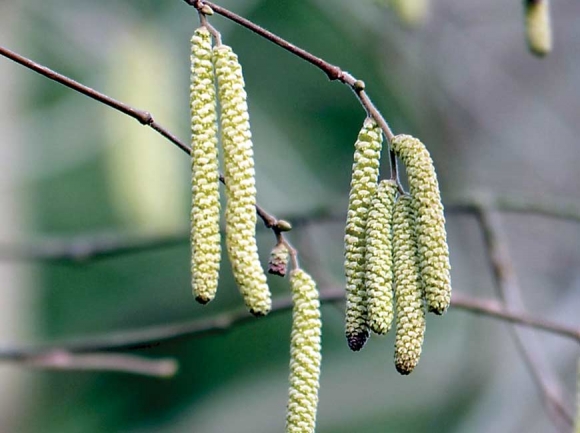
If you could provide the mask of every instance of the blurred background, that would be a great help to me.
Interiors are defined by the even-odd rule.
[[[195,304],[190,292],[188,229],[190,194],[189,157],[137,122],[0,57],[0,349],[5,349],[64,339],[210,317],[242,306],[225,257],[217,299],[206,307]],[[574,0],[553,1],[554,52],[543,60],[530,55],[525,44],[522,1],[440,0],[432,4],[427,21],[416,27],[401,21],[393,10],[368,1],[225,0],[218,2],[365,80],[369,93],[396,133],[409,133],[421,138],[431,150],[449,210],[459,197],[490,196],[570,203],[580,202],[580,3]],[[181,366],[175,378],[162,380],[117,373],[39,371],[8,363],[0,364],[0,432],[254,433],[284,431],[291,313],[244,323],[225,334],[179,340],[137,352],[150,358],[175,357]],[[343,305],[323,306],[323,362],[317,432],[321,433],[432,432],[558,432],[504,322],[452,309],[444,318],[430,316],[421,363],[409,377],[400,377],[393,366],[393,335],[372,339],[361,353],[350,353],[343,337]],[[328,81],[320,71],[217,15],[210,20],[239,55],[245,73],[255,145],[259,202],[278,217],[303,221],[289,237],[301,252],[303,268],[314,275],[321,287],[342,287],[343,220],[303,219],[322,214],[345,215],[354,142],[365,114],[347,87]],[[199,22],[193,9],[181,1],[127,0],[121,1],[55,0],[49,1],[0,2],[0,44],[129,104],[147,111],[186,142],[189,136],[189,39]],[[569,220],[505,212],[501,219],[528,310],[534,315],[580,327],[580,224]],[[454,291],[482,298],[496,297],[480,228],[472,214],[447,213]],[[29,257],[71,241],[165,235],[181,239],[162,248],[78,263]],[[568,408],[574,408],[577,344],[545,333],[537,335],[549,367],[562,386]],[[275,241],[269,231],[258,231],[263,262]],[[270,277],[274,297],[289,295],[288,281]]]

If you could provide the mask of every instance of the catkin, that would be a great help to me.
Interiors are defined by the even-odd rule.
[[[405,164],[411,194],[416,215],[417,242],[420,260],[420,268],[424,287],[428,310],[437,314],[443,314],[449,306],[451,297],[450,269],[448,248],[443,209],[436,175],[432,160],[426,147],[416,138],[406,135],[398,135],[391,142],[392,148]]]
[[[405,375],[410,374],[419,361],[426,327],[425,312],[418,258],[415,231],[415,211],[412,205],[412,199],[407,196],[400,196],[394,207],[393,224],[393,254],[396,309],[395,365],[398,372]]]
[[[319,298],[315,283],[309,275],[301,269],[295,269],[290,274],[290,278],[293,295],[293,322],[291,336],[290,383],[287,409],[286,428],[287,433],[313,433],[315,429],[321,360],[321,322]]]
[[[211,35],[204,26],[196,30],[191,40],[191,74],[190,97],[192,141],[192,196],[191,219],[191,279],[193,293],[197,301],[204,304],[212,300],[217,290],[221,252],[219,219],[220,217],[217,125],[215,79],[212,61],[212,52]]]
[[[368,300],[368,308],[369,326],[376,334],[385,334],[390,330],[394,315],[393,302],[392,220],[393,216],[393,209],[397,192],[397,184],[391,180],[383,180],[379,184],[370,209],[366,229],[365,270],[365,282]]]
[[[524,0],[526,33],[528,45],[531,52],[538,56],[544,56],[552,51],[552,30],[550,14],[550,7],[549,0]]]
[[[430,0],[389,0],[393,8],[398,15],[401,21],[409,26],[416,26],[422,24],[426,21],[429,14],[430,4]]]
[[[247,102],[247,95],[245,91],[242,70],[237,57],[230,47],[222,45],[214,48],[213,56],[218,86],[219,101],[221,109],[221,139],[223,148],[227,202],[225,215],[226,219],[226,245],[236,282],[251,313],[259,316],[267,314],[271,307],[271,298],[265,274],[259,259],[255,234],[256,218],[256,195],[254,161]]]
[[[368,215],[372,198],[376,192],[379,170],[379,162],[382,145],[382,131],[373,118],[366,118],[355,145],[354,159],[345,234],[345,264],[346,286],[346,336],[348,344],[351,350],[358,351],[364,346],[369,334],[366,290],[364,281],[365,277],[365,233]]]

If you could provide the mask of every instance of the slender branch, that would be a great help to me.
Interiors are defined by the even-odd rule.
[[[0,349],[0,360],[19,361],[31,357],[62,351],[74,354],[134,350],[140,350],[158,346],[166,342],[190,338],[198,338],[209,335],[224,333],[236,327],[255,320],[244,308],[210,318],[108,334],[102,336],[81,338],[37,346]],[[468,296],[455,292],[452,302],[454,310],[463,310],[545,331],[568,338],[580,343],[580,330],[550,321],[536,318],[526,314],[509,311],[493,300],[474,299]],[[340,288],[328,288],[320,291],[320,300],[325,303],[344,302],[344,290]],[[292,306],[292,297],[274,299],[271,312],[268,317],[291,310]]]
[[[526,333],[517,326],[511,326],[515,341],[522,356],[543,396],[549,412],[555,424],[562,427],[564,431],[569,431],[573,424],[573,417],[569,412],[563,400],[561,387],[550,369],[544,354],[534,335]],[[498,214],[482,205],[479,210],[479,220],[484,233],[488,254],[499,294],[505,304],[510,308],[523,310],[522,292],[511,260],[507,246],[502,240],[501,231],[501,222]]]
[[[155,121],[150,112],[134,108],[124,103],[114,99],[74,80],[56,72],[49,68],[22,56],[4,47],[0,47],[0,54],[25,67],[36,72],[49,79],[55,81],[80,93],[106,105],[135,119],[143,125],[150,127],[184,151],[190,155],[191,149],[165,128]]]
[[[153,360],[133,355],[119,354],[113,354],[91,353],[79,355],[60,350],[56,350],[25,357],[13,361],[23,366],[38,369],[60,370],[73,371],[100,371],[119,372],[161,378],[170,378],[174,376],[178,369],[178,363],[173,359],[169,359]]]
[[[387,122],[368,96],[364,90],[365,86],[363,81],[357,79],[349,73],[343,70],[339,67],[328,62],[295,45],[271,32],[247,19],[223,7],[211,2],[203,0],[183,0],[189,5],[194,7],[199,10],[208,5],[214,12],[242,26],[271,42],[286,50],[316,67],[326,74],[330,81],[337,80],[350,87],[354,92],[367,113],[375,119],[383,131],[389,142],[390,142],[394,135]]]

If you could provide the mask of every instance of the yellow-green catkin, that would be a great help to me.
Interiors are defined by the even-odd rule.
[[[365,233],[368,215],[371,204],[371,200],[376,191],[379,172],[379,162],[382,145],[382,131],[373,118],[366,118],[355,145],[354,159],[345,234],[345,264],[346,286],[346,323],[345,328],[347,341],[351,350],[358,351],[363,347],[369,335],[367,303],[367,297],[365,285]]]
[[[538,56],[544,56],[552,51],[552,31],[549,0],[524,0],[525,14],[526,35],[529,48],[531,52]]]
[[[229,46],[221,45],[214,47],[213,56],[217,80],[219,100],[221,111],[221,140],[223,148],[227,202],[225,215],[226,219],[226,245],[236,282],[251,313],[258,316],[266,315],[271,307],[271,297],[265,273],[260,263],[255,235],[256,221],[256,198],[255,175],[252,139],[250,129],[247,99],[242,71],[237,56]]]
[[[294,269],[290,274],[293,297],[293,322],[291,336],[291,346],[289,398],[287,408],[286,433],[313,433],[315,430],[321,359],[321,319],[319,298],[315,283],[311,277],[301,269]]]
[[[398,372],[404,375],[410,374],[419,361],[426,327],[425,311],[415,231],[415,212],[412,199],[407,196],[400,196],[395,205],[393,217],[393,257],[396,309],[395,365]]]
[[[365,271],[365,282],[368,300],[368,314],[370,330],[378,334],[385,334],[390,330],[394,315],[393,300],[393,286],[392,233],[393,211],[397,190],[397,184],[391,180],[382,180],[379,184],[371,205],[366,228]]]
[[[405,24],[414,27],[423,24],[428,18],[430,6],[430,0],[391,0],[390,2],[392,7],[398,15],[400,20]]]
[[[432,159],[426,147],[417,139],[408,135],[397,135],[391,142],[392,148],[405,164],[411,194],[416,214],[417,241],[420,260],[420,266],[428,310],[433,313],[441,315],[447,310],[451,299],[451,289],[449,255],[445,225],[445,221],[438,183]]]
[[[215,79],[212,58],[212,48],[211,35],[205,27],[200,27],[195,32],[191,40],[191,74],[190,97],[192,140],[192,197],[191,220],[191,239],[192,259],[191,263],[192,289],[196,300],[204,304],[212,300],[217,290],[221,253],[219,220],[220,216],[217,125]]]

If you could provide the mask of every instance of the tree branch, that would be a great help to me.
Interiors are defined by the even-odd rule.
[[[66,352],[74,354],[81,354],[101,352],[141,350],[158,346],[166,342],[190,338],[197,338],[226,332],[233,328],[257,320],[243,308],[210,318],[108,334],[102,336],[81,338],[36,346],[8,348],[0,349],[0,360],[19,361],[32,357],[36,357],[56,352]],[[580,343],[580,330],[546,320],[539,319],[526,314],[509,311],[493,300],[474,299],[468,296],[455,292],[452,301],[454,309],[463,310],[545,331],[568,338]],[[320,291],[320,300],[325,303],[344,302],[344,290],[340,288],[328,288]],[[267,317],[291,310],[292,306],[292,297],[274,299],[271,312]]]
[[[121,354],[106,354],[98,353],[76,354],[61,350],[55,350],[28,356],[24,356],[19,359],[12,359],[11,361],[20,365],[37,369],[41,369],[75,371],[102,371],[128,373],[159,378],[170,378],[174,376],[178,369],[178,363],[173,359],[169,359],[153,360],[133,355]]]
[[[534,335],[525,332],[518,326],[511,326],[517,346],[539,389],[542,394],[549,413],[555,424],[564,431],[568,431],[573,425],[573,417],[568,410],[562,397],[563,393],[560,385],[550,369],[542,349]],[[501,222],[498,214],[488,207],[481,205],[478,215],[483,232],[490,261],[499,294],[503,301],[508,307],[522,311],[524,309],[521,289],[510,257],[507,245],[502,240],[501,231]]]

